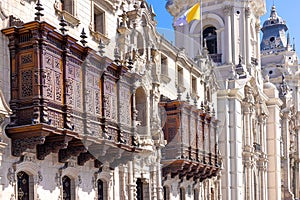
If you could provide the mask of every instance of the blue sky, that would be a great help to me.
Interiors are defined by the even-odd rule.
[[[300,4],[300,0],[274,0],[274,3],[276,7],[279,16],[280,16],[285,20],[286,20],[289,30],[291,38],[291,43],[293,40],[293,38],[295,38],[296,48],[299,57],[300,55]],[[159,32],[160,31],[164,29],[165,34],[171,34],[171,31],[166,31],[169,30],[173,30],[172,24],[173,20],[171,16],[167,11],[165,8],[166,0],[147,0],[147,2],[153,6],[156,13],[157,14],[156,19],[158,23],[157,27],[158,27]],[[267,13],[261,19],[261,23],[269,17],[271,8],[273,4],[273,0],[267,0]],[[299,14],[299,16],[296,15]]]

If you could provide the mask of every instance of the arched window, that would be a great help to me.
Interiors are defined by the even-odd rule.
[[[17,173],[17,184],[18,200],[29,200],[30,194],[29,189],[30,187],[29,176],[26,172],[22,171],[21,171]]]
[[[100,178],[97,182],[97,188],[98,192],[97,190],[98,194],[98,200],[104,200],[105,198],[106,193],[105,195],[106,190],[105,186],[105,182],[103,182]]]
[[[137,200],[143,200],[143,183],[141,179],[142,178],[138,178],[136,182],[136,186],[137,192],[136,190],[137,196]]]
[[[185,189],[184,188],[180,188],[180,200],[185,200]]]
[[[170,200],[170,191],[168,186],[164,186],[163,188],[164,194],[164,200]]]
[[[63,200],[71,200],[72,195],[71,194],[71,180],[68,176],[64,176],[62,179],[63,189]]]
[[[199,200],[199,193],[197,189],[194,189],[194,200]]]
[[[216,28],[214,27],[208,27],[204,29],[203,34],[203,39],[205,39],[207,44],[207,49],[208,47],[209,54],[217,54],[217,39]]]
[[[142,87],[138,87],[136,91],[135,98],[137,114],[137,121],[141,122],[140,123],[140,128],[146,127],[147,125],[147,108],[146,106],[147,100],[145,92]],[[138,128],[138,132],[141,133],[140,131],[144,131],[145,130],[140,130],[139,132],[139,126]]]

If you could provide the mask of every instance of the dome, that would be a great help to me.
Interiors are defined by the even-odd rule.
[[[267,27],[277,25],[284,25],[285,27],[285,31],[287,31],[287,28],[285,20],[284,20],[279,16],[278,15],[276,9],[276,8],[273,4],[271,11],[270,17],[264,22],[262,30],[263,30]]]

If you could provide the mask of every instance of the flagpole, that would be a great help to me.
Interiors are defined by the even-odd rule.
[[[202,9],[202,0],[199,0],[200,8],[200,38],[199,36],[200,40],[200,53],[202,53],[203,43],[202,45],[203,41],[203,37],[202,28],[203,30],[202,25],[203,27],[202,20],[202,13],[203,15],[202,11],[203,7]]]

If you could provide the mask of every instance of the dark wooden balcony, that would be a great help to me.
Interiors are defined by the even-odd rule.
[[[200,110],[196,108],[197,107],[186,102],[176,100],[174,101],[161,102],[161,106],[165,108],[167,115],[166,122],[164,128],[164,136],[167,141],[167,145],[162,152],[163,176],[171,175],[171,177],[178,176],[181,178],[185,177],[188,179],[192,178],[201,180],[215,176],[220,169],[220,159],[218,156],[218,145],[216,125],[217,122],[213,115],[210,113],[209,106],[202,106]]]
[[[132,119],[131,75],[125,66],[117,65],[111,60],[98,54],[88,47],[81,46],[73,37],[60,34],[53,26],[45,22],[36,21],[1,30],[9,39],[9,43],[11,70],[11,97],[10,106],[12,110],[11,122],[5,131],[12,141],[12,156],[20,156],[28,149],[36,149],[38,159],[42,160],[51,153],[57,153],[60,162],[67,162],[69,158],[76,156],[80,165],[91,159],[95,159],[95,166],[99,166],[99,164],[108,161],[115,167],[120,163],[130,160],[133,154],[143,151],[136,139]],[[122,75],[122,81],[119,80]]]

